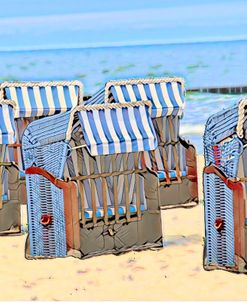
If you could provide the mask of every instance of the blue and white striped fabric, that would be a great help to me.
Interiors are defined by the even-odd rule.
[[[134,102],[144,100],[150,100],[152,103],[151,117],[156,118],[164,116],[180,116],[182,115],[185,103],[184,92],[182,83],[179,81],[174,81],[168,82],[164,78],[164,82],[157,81],[157,83],[149,83],[139,84],[139,80],[134,84],[127,84],[119,85],[114,83],[110,87],[110,91],[113,96],[115,102],[123,103],[128,102]],[[148,80],[145,81],[148,82]]]
[[[16,142],[16,130],[14,122],[14,109],[11,105],[7,104],[0,104],[0,144],[12,144]]]
[[[155,132],[148,110],[149,110],[148,106],[143,105],[142,106],[115,108],[110,109],[106,108],[98,110],[87,110],[79,111],[79,116],[86,143],[90,153],[92,156],[134,152],[154,150],[157,146],[157,138]]]
[[[37,81],[37,85],[33,84],[27,87],[17,83],[5,87],[5,97],[16,102],[15,118],[24,117],[30,117],[47,116],[56,114],[61,112],[65,112],[75,107],[78,103],[78,96],[80,87],[74,84],[68,85],[46,85],[42,86]]]

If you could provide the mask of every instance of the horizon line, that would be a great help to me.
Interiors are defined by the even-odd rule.
[[[35,51],[66,50],[90,49],[105,48],[131,47],[146,46],[155,46],[176,45],[199,44],[213,43],[236,42],[241,42],[247,41],[247,35],[242,37],[235,37],[237,38],[232,37],[204,39],[190,39],[178,41],[153,41],[149,43],[148,41],[127,42],[105,43],[90,44],[78,45],[73,45],[69,46],[65,45],[57,46],[35,47],[11,48],[0,48],[0,53],[7,52],[20,52]]]

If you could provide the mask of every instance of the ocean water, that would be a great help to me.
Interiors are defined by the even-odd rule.
[[[184,137],[194,144],[195,144],[198,154],[203,154],[203,136],[206,122],[209,116],[225,108],[230,107],[238,102],[242,98],[247,96],[243,94],[241,95],[220,94],[206,93],[187,93],[186,98],[186,105],[183,118],[181,122],[181,126],[180,135]]]
[[[0,81],[11,80],[65,80],[80,79],[84,84],[86,95],[91,95],[103,86],[105,82],[111,79],[120,79],[142,77],[153,77],[180,76],[185,78],[187,88],[201,87],[246,85],[247,55],[247,41],[236,41],[232,42],[217,42],[159,45],[93,48],[25,51],[0,52]],[[181,130],[182,134],[196,144],[199,154],[203,151],[201,138],[203,134],[205,122],[210,115],[225,107],[230,106],[239,99],[240,95],[226,95],[194,93],[188,93],[186,98],[187,102]]]

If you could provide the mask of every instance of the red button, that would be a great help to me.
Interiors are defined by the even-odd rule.
[[[47,226],[51,224],[52,222],[52,215],[48,214],[43,214],[41,217],[40,222],[42,225]]]
[[[224,225],[224,220],[221,218],[216,218],[214,225],[214,227],[215,227],[217,231],[221,231],[223,229]]]

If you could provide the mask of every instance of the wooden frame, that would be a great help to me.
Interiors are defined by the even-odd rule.
[[[93,168],[94,158],[90,157],[89,158],[90,175],[80,175],[72,177],[70,179],[79,183],[81,204],[81,223],[84,227],[88,227],[97,226],[100,221],[104,221],[104,224],[108,225],[123,222],[123,218],[127,222],[136,221],[141,219],[141,213],[140,190],[140,173],[146,172],[146,168],[142,167],[140,170],[138,167],[138,162],[139,158],[141,161],[143,164],[143,152],[140,152],[140,158],[138,156],[138,154],[133,154],[134,162],[134,169],[129,170],[127,165],[129,154],[123,154],[123,170],[121,171],[116,169],[116,154],[111,155],[112,167],[112,172],[104,172],[104,156],[100,156],[100,161],[101,165],[102,173],[96,173]],[[85,209],[84,192],[85,190],[83,182],[85,180],[89,180],[91,189],[92,211],[93,212],[92,219],[85,219],[85,214],[84,216]],[[117,177],[122,175],[124,178],[125,202],[126,212],[124,215],[120,215],[118,211],[119,207],[118,198]],[[134,215],[130,212],[129,187],[128,176],[135,174],[136,188],[136,214]],[[107,186],[107,177],[113,177],[113,187],[114,209],[114,217],[108,217],[107,207],[108,209],[106,192]],[[97,218],[96,213],[97,209],[96,200],[97,189],[95,183],[95,179],[101,179],[102,183],[102,188],[103,212],[103,217]]]

